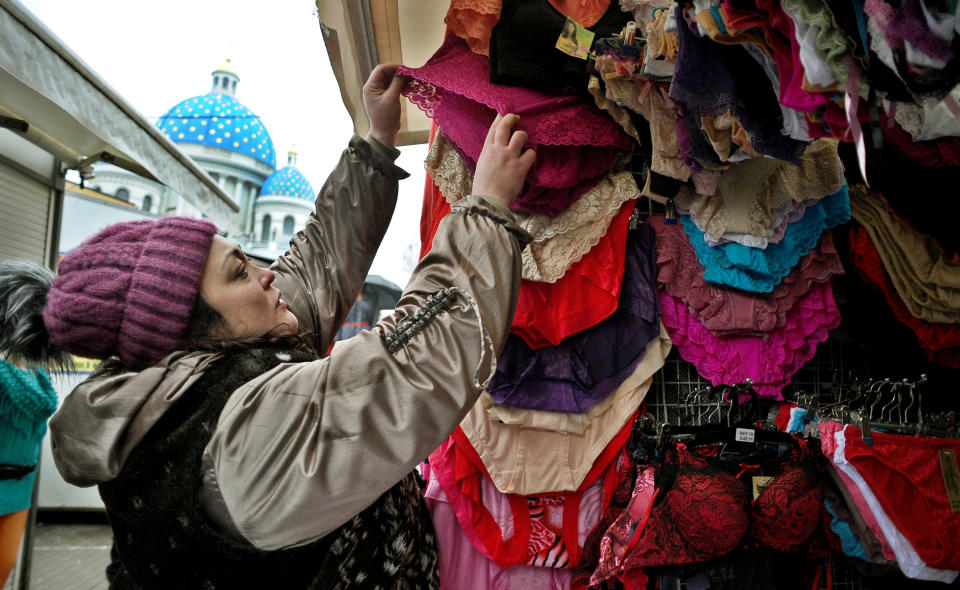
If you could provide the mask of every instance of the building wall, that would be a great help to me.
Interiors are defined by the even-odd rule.
[[[60,171],[61,163],[54,155],[12,132],[5,129],[0,129],[0,220],[0,258],[25,259],[52,267],[58,232],[53,227],[61,214],[63,181]]]
[[[161,184],[139,176],[112,165],[96,166],[95,176],[84,184],[97,191],[125,200],[135,207],[148,213],[161,215],[168,214],[167,209],[176,206],[167,204],[176,193]],[[150,195],[150,205],[148,209],[144,209],[144,200]],[[117,192],[122,190],[127,192],[125,198]]]
[[[288,242],[296,233],[304,228],[309,215],[314,209],[314,203],[298,199],[283,196],[267,195],[256,199],[254,218],[255,237],[253,241],[254,247],[272,250],[285,250]],[[283,222],[288,215],[294,219],[292,232],[288,234],[283,232]],[[262,233],[263,221],[266,215],[270,215],[270,231],[265,240]]]

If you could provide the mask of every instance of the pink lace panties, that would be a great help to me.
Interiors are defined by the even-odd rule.
[[[785,315],[785,325],[768,332],[766,337],[750,336],[715,337],[688,308],[684,302],[663,289],[659,292],[662,320],[681,357],[695,365],[700,375],[715,385],[739,383],[750,377],[759,396],[782,399],[782,390],[798,370],[814,356],[817,345],[827,339],[829,331],[839,326],[841,319],[829,282],[815,283]]]

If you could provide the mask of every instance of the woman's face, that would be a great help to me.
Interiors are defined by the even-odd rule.
[[[223,316],[224,321],[215,337],[238,339],[269,335],[274,336],[297,333],[298,320],[287,308],[279,290],[272,286],[275,276],[274,271],[259,268],[247,259],[237,244],[219,236],[214,236],[200,281],[200,294],[208,305]]]
[[[564,26],[564,30],[565,36],[571,38],[574,36],[576,30],[576,26],[571,20],[566,20]]]

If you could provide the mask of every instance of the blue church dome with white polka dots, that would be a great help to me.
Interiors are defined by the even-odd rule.
[[[288,155],[288,165],[270,175],[261,187],[260,196],[273,195],[290,197],[313,202],[316,196],[310,183],[295,165],[295,152],[291,151]]]
[[[271,137],[259,117],[236,99],[234,95],[239,78],[228,65],[213,71],[213,88],[210,93],[186,99],[173,107],[157,121],[157,127],[175,142],[208,145],[248,155],[267,164],[272,168],[276,168],[276,154]]]

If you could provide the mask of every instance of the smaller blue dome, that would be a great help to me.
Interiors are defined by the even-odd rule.
[[[290,165],[278,170],[270,175],[261,187],[260,196],[271,195],[285,196],[310,201],[314,201],[316,197],[314,190],[304,175],[294,166]]]

